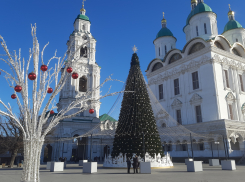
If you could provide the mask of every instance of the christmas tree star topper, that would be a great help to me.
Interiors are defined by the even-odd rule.
[[[133,50],[135,54],[138,50],[136,46],[134,45]]]

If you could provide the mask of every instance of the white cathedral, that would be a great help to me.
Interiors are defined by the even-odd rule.
[[[245,36],[245,30],[235,19],[235,13],[230,9],[228,13],[228,22],[225,26],[223,33],[219,36],[217,24],[216,15],[208,5],[201,0],[191,0],[191,12],[187,18],[186,25],[183,30],[186,35],[186,44],[182,50],[176,49],[176,39],[172,33],[167,27],[167,22],[164,17],[162,21],[162,28],[158,33],[154,41],[156,58],[150,62],[146,71],[149,86],[163,107],[179,124],[196,133],[215,134],[223,135],[227,142],[228,153],[229,157],[238,158],[244,157],[245,151],[244,143],[245,133]],[[91,24],[89,19],[85,14],[84,5],[74,23],[74,30],[69,39],[67,46],[73,43],[72,47],[74,51],[83,44],[81,50],[77,52],[76,59],[72,66],[77,70],[79,77],[77,80],[69,79],[60,94],[58,106],[58,111],[74,100],[76,95],[81,92],[85,92],[89,89],[96,87],[100,84],[100,68],[97,64],[95,58],[96,48],[96,41],[90,31]],[[100,123],[102,123],[103,129],[114,130],[117,125],[117,121],[107,115],[99,116],[100,102],[90,103],[95,111],[92,115],[87,111],[76,117],[61,121],[54,132],[57,139],[82,135]],[[90,157],[90,137],[84,137],[79,139],[67,142],[59,142],[47,144],[43,147],[41,158],[41,162],[56,160],[60,157],[66,157],[69,161],[73,155],[80,159]],[[214,138],[210,138],[208,142],[203,142],[198,138],[193,137],[193,150],[195,157],[225,157],[224,145],[222,137]],[[162,138],[162,142],[164,147],[165,152],[169,152],[172,157],[181,158],[191,156],[191,147],[189,143],[180,138],[173,141]],[[109,136],[99,137],[94,136],[92,146],[92,159],[98,157],[102,158],[111,152],[113,142],[113,138]],[[163,115],[160,113],[155,113],[157,124],[161,129],[165,129],[168,115]]]
[[[179,124],[196,133],[213,134],[218,134],[223,135],[227,144],[228,152],[229,157],[236,157],[241,158],[245,153],[244,145],[245,135],[245,71],[245,30],[238,21],[235,20],[235,13],[230,9],[228,13],[228,21],[221,35],[218,34],[216,15],[208,5],[201,0],[191,0],[191,11],[186,21],[186,24],[183,30],[186,35],[186,45],[180,50],[176,48],[176,39],[172,33],[167,27],[167,22],[164,17],[162,21],[162,28],[158,33],[154,41],[156,58],[151,61],[147,68],[146,73],[148,80],[148,84],[163,107]],[[199,139],[193,138],[194,145],[193,148],[195,157],[225,156],[223,139],[222,136],[217,138],[210,138],[208,142],[203,142]],[[162,138],[165,147],[165,151],[169,151],[172,157],[187,157],[191,147],[187,142],[180,138],[173,141]],[[162,116],[161,113],[155,113],[157,122],[159,127],[166,127],[166,122],[168,115]]]

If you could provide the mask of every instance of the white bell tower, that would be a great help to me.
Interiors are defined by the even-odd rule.
[[[73,71],[79,75],[77,79],[69,78],[60,93],[58,107],[58,111],[64,108],[69,104],[76,99],[77,94],[81,95],[86,94],[86,92],[92,90],[100,85],[100,68],[96,62],[95,56],[96,50],[96,42],[95,38],[91,35],[90,29],[91,23],[88,16],[85,15],[86,11],[84,8],[84,0],[83,2],[83,6],[79,14],[75,20],[74,25],[74,30],[70,36],[67,43],[68,49],[72,50],[67,54],[74,54],[73,58],[72,67]],[[94,117],[99,118],[99,111],[101,102],[97,101],[93,101],[93,97],[94,99],[99,98],[100,90],[98,90],[92,94],[92,101],[87,103],[89,109],[80,114],[78,117]],[[90,115],[89,108],[94,109],[94,113]],[[73,113],[78,111],[77,110],[71,111],[69,112]]]

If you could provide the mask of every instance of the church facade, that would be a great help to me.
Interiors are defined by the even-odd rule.
[[[235,13],[230,9],[228,13],[228,22],[225,26],[223,33],[219,36],[217,24],[216,15],[208,5],[201,0],[191,0],[191,12],[187,18],[186,25],[183,29],[186,36],[186,44],[181,51],[176,48],[176,39],[171,31],[167,27],[167,22],[164,17],[162,21],[162,28],[158,33],[154,41],[156,58],[149,63],[146,73],[148,80],[148,84],[156,97],[168,114],[176,120],[180,126],[182,125],[191,131],[202,134],[220,134],[220,137],[214,138],[210,137],[209,142],[203,142],[197,138],[193,138],[193,148],[195,157],[212,157],[225,156],[224,143],[226,144],[228,157],[240,157],[244,156],[245,124],[245,51],[245,30],[238,21],[235,20]],[[190,142],[184,141],[181,137],[173,141],[162,139],[166,151],[169,151],[172,157],[186,157],[191,155],[191,147]],[[166,127],[166,121],[168,116],[164,117],[160,117],[155,112],[157,121],[159,127]]]
[[[43,146],[41,157],[41,162],[52,161],[57,160],[61,157],[66,157],[68,161],[78,159],[88,159],[90,156],[90,152],[92,149],[92,160],[96,157],[102,159],[106,153],[110,153],[110,146],[113,140],[110,136],[104,138],[93,136],[92,139],[92,148],[91,145],[91,136],[88,136],[71,140],[66,140],[64,139],[83,135],[99,124],[101,124],[101,130],[113,130],[116,126],[116,120],[105,114],[99,117],[100,102],[94,101],[90,101],[86,104],[95,110],[93,114],[89,113],[89,109],[72,118],[67,119],[60,121],[60,124],[56,127],[54,132],[51,137],[57,141],[55,142],[51,142]],[[69,51],[68,56],[72,53],[73,61],[71,66],[74,72],[78,73],[78,79],[68,78],[66,83],[60,93],[59,98],[59,103],[57,104],[58,112],[65,108],[76,99],[76,96],[86,94],[87,91],[97,88],[100,84],[100,68],[96,62],[95,56],[96,52],[96,40],[92,35],[90,31],[91,23],[88,16],[85,15],[86,11],[83,4],[83,7],[80,11],[80,13],[75,20],[74,25],[74,29],[67,42],[67,46]],[[95,98],[100,96],[100,90],[96,90],[91,97]],[[72,110],[70,114],[78,111],[76,110]]]

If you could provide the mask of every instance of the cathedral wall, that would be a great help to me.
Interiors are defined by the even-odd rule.
[[[209,39],[214,36],[217,35],[218,35],[218,31],[217,24],[216,16],[214,13],[210,13],[204,12],[206,13],[201,13],[196,15],[191,18],[189,24],[184,30],[186,34],[187,42],[192,39],[196,37],[200,37],[204,39],[205,40]],[[206,31],[205,33],[205,29],[204,24],[206,24]],[[197,34],[198,31],[198,36]]]
[[[225,31],[227,32],[223,33],[223,35],[230,43],[232,45],[237,42],[241,43],[244,47],[245,45],[245,33],[244,29],[232,29],[234,30]]]
[[[227,55],[217,54],[213,53],[215,61],[214,65],[215,67],[217,83],[218,87],[217,88],[218,93],[217,94],[220,109],[220,119],[229,119],[233,120],[244,121],[244,109],[243,105],[245,102],[245,95],[244,84],[245,76],[244,71],[245,61],[243,60],[239,57],[235,55],[231,57],[229,56],[232,54]]]
[[[156,58],[163,59],[167,53],[169,51],[175,48],[176,46],[176,39],[174,37],[168,36],[164,36],[166,37],[161,37],[155,40],[154,42],[155,48],[155,52]],[[160,55],[159,52],[159,47],[160,49]],[[165,47],[166,45],[166,49]]]
[[[181,117],[183,125],[189,124],[193,124],[197,122],[195,107],[200,105],[202,114],[202,122],[206,122],[211,120],[215,120],[219,119],[218,115],[218,111],[216,98],[215,93],[215,86],[214,79],[213,66],[207,61],[211,59],[210,53],[203,54],[205,55],[198,56],[193,59],[172,63],[172,65],[166,65],[163,72],[157,70],[155,76],[148,76],[150,87],[157,98],[163,107],[176,121],[177,119],[177,115],[176,111],[181,109]],[[193,89],[193,85],[192,74],[197,71],[198,75],[199,85],[197,89]],[[176,95],[174,88],[175,87],[174,82],[177,78],[179,82],[179,94]],[[163,84],[163,99],[159,99],[159,85]]]

